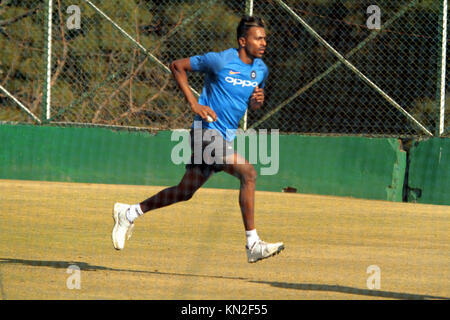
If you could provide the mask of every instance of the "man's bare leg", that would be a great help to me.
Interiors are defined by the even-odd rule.
[[[256,231],[255,226],[254,208],[255,206],[255,191],[257,174],[252,164],[251,164],[244,158],[238,154],[235,153],[228,158],[224,167],[224,171],[240,179],[240,185],[239,202],[246,232],[247,243],[246,248],[248,262],[253,263],[266,258],[276,255],[284,249],[284,245],[282,242],[272,243],[268,243],[261,241]]]
[[[205,177],[198,168],[191,168],[187,169],[182,179],[178,185],[164,189],[155,195],[147,199],[140,203],[140,207],[143,213],[156,209],[160,208],[182,201],[186,201],[192,198],[193,194],[207,181],[209,177]]]
[[[115,249],[122,250],[125,245],[125,240],[130,238],[134,224],[134,220],[144,213],[148,211],[163,207],[182,201],[189,200],[198,189],[207,181],[209,177],[205,177],[198,168],[193,168],[191,169],[187,169],[185,174],[178,185],[163,190],[139,204],[133,205],[129,205],[120,203],[116,203],[113,210],[114,226],[112,233],[112,240]]]
[[[224,167],[224,171],[236,177],[240,180],[240,184],[239,203],[242,215],[244,226],[246,231],[254,230],[255,228],[254,214],[255,196],[255,190],[257,175],[256,171],[253,166],[244,158],[235,152],[232,156],[232,160],[228,159]]]

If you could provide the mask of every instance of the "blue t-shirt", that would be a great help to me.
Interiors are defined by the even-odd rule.
[[[261,59],[255,58],[252,64],[246,64],[239,58],[237,49],[233,48],[220,52],[210,52],[203,55],[194,56],[190,58],[191,70],[205,73],[204,86],[201,94],[198,100],[199,104],[208,106],[217,114],[217,121],[209,123],[202,120],[201,116],[195,115],[193,127],[196,121],[202,121],[202,128],[214,129],[219,131],[226,140],[231,141],[235,138],[235,133],[241,119],[247,109],[250,97],[256,87],[263,88],[268,75],[268,68]]]

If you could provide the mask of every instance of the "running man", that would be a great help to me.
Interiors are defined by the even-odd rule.
[[[264,22],[261,18],[244,16],[237,27],[238,49],[233,48],[220,52],[210,52],[205,54],[177,60],[171,63],[170,68],[177,83],[195,115],[190,134],[192,151],[191,161],[186,166],[186,172],[178,185],[163,190],[139,204],[131,205],[119,203],[114,204],[113,216],[115,223],[112,233],[114,247],[119,250],[124,248],[126,238],[129,239],[135,220],[147,212],[179,202],[189,200],[200,187],[216,172],[223,171],[238,178],[240,183],[239,203],[247,238],[246,249],[248,262],[252,263],[276,255],[284,249],[283,243],[266,243],[260,239],[255,228],[254,210],[255,188],[257,174],[252,164],[234,151],[232,143],[240,120],[248,108],[257,109],[264,104],[264,85],[268,75],[268,69],[261,59],[266,48],[266,36]],[[187,72],[201,72],[205,74],[204,87],[198,101],[189,88]],[[203,150],[212,142],[221,148],[215,148],[208,159],[204,159]],[[193,152],[200,149],[201,152]]]

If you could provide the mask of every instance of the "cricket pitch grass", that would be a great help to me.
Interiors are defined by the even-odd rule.
[[[284,241],[286,249],[277,256],[252,264],[247,263],[245,249],[245,235],[238,203],[238,190],[200,189],[191,200],[147,213],[136,221],[133,235],[122,252],[114,250],[111,239],[113,225],[112,210],[115,202],[137,203],[158,192],[162,187],[0,180],[0,299],[190,299],[286,300],[315,299],[450,299],[450,207],[312,195],[263,192],[256,192],[256,227],[261,238],[268,242]]]

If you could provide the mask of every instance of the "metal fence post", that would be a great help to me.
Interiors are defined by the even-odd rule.
[[[246,15],[251,16],[253,15],[253,0],[246,0],[245,13]],[[248,110],[247,110],[244,115],[243,126],[243,130],[246,131],[248,126]]]
[[[46,4],[46,13],[47,11],[46,19],[46,23],[47,31],[46,29],[47,43],[47,49],[45,53],[46,69],[46,78],[44,82],[43,95],[43,102],[42,100],[43,108],[43,112],[42,121],[47,121],[50,119],[51,111],[51,78],[52,56],[52,30],[53,0],[48,0]]]
[[[446,91],[445,93],[446,83],[446,60],[447,52],[446,54],[447,40],[447,20],[448,4],[448,0],[442,0],[440,13],[439,30],[439,34],[441,39],[440,44],[440,53],[438,63],[439,68],[438,69],[437,103],[438,107],[438,119],[436,127],[436,136],[440,136],[444,133],[445,113]]]

